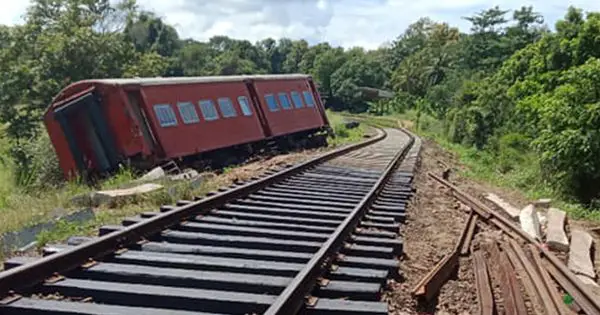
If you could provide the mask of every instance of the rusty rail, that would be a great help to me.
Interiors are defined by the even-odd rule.
[[[473,263],[476,285],[479,309],[479,314],[484,315],[494,315],[494,300],[492,292],[491,285],[488,272],[487,264],[483,255],[482,251],[477,251],[473,253]]]
[[[538,273],[542,279],[546,289],[549,293],[552,299],[552,301],[557,310],[561,314],[575,314],[567,308],[563,302],[561,298],[557,289],[553,283],[548,273],[544,267],[542,260],[537,249],[534,244],[529,244],[528,248],[531,254],[535,269]]]
[[[463,255],[469,252],[470,244],[476,225],[477,216],[471,211],[468,219],[455,246],[451,252],[445,256],[442,260],[438,262],[432,270],[419,281],[412,291],[412,296],[430,300],[436,295],[444,284],[456,269],[458,265],[460,255]]]
[[[545,267],[547,271],[567,293],[569,293],[585,313],[592,315],[600,314],[600,299],[597,299],[593,294],[555,255],[541,245],[538,241],[534,239],[521,229],[513,222],[481,202],[474,197],[469,195],[447,181],[431,173],[427,174],[443,185],[451,189],[458,200],[472,207],[482,218],[495,225],[502,230],[515,239],[519,238],[528,243],[533,244],[545,260],[549,262]]]
[[[500,290],[502,295],[504,310],[504,314],[527,315],[527,311],[524,300],[519,289],[515,271],[515,270],[508,259],[506,252],[500,252],[496,241],[486,243],[484,247],[490,255],[489,259],[490,263],[489,266],[494,279],[498,281]]]

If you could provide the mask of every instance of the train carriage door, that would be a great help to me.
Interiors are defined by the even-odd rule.
[[[244,80],[244,82],[251,98],[251,100],[260,122],[263,129],[264,136],[268,138],[272,136],[272,132],[266,117],[262,109],[261,102],[253,82],[252,80]]]
[[[101,102],[100,96],[96,93],[94,88],[90,88],[74,97],[68,102],[54,110],[54,116],[58,121],[69,145],[69,148],[80,172],[86,172],[91,163],[101,172],[110,170],[116,166],[118,162],[112,135],[110,131],[104,114],[100,106]]]
[[[147,115],[142,105],[143,103],[143,98],[141,92],[139,88],[132,90],[126,90],[127,98],[129,103],[135,119],[140,129],[146,144],[151,152],[154,152],[157,146],[156,139],[148,121]],[[161,151],[159,147],[157,153],[162,154],[162,149]]]

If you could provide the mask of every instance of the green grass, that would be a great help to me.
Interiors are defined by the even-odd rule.
[[[0,182],[0,234],[49,220],[58,214],[63,215],[70,213],[82,208],[72,204],[71,200],[74,196],[91,192],[92,188],[77,182],[70,182],[61,187],[38,189],[22,189],[14,184],[13,172],[14,168],[6,154],[7,143],[5,138],[0,133],[0,163]],[[79,224],[60,222],[54,230],[41,232],[37,237],[38,245],[42,246],[50,242],[61,241],[72,235],[94,235],[99,227],[106,224],[119,224],[124,217],[132,216],[143,211],[152,211],[164,204],[172,204],[181,199],[190,199],[231,183],[226,179],[228,174],[234,171],[235,167],[231,166],[224,169],[220,175],[205,181],[196,189],[192,189],[183,182],[179,183],[161,182],[166,187],[161,191],[145,195],[128,198],[115,205],[104,205],[95,210],[96,217],[91,221]],[[345,127],[345,120],[341,115],[328,111],[327,114],[337,137],[328,140],[331,147],[363,140],[366,128],[362,125],[356,128],[350,129]],[[124,168],[112,177],[101,182],[98,187],[102,190],[130,187],[136,176],[131,170]]]
[[[346,127],[347,119],[343,117],[340,113],[332,112],[334,111],[327,110],[327,115],[331,126],[335,134],[335,138],[328,139],[328,143],[333,146],[337,146],[350,143],[358,142],[364,139],[366,128],[362,123],[358,127],[350,129]]]
[[[528,200],[535,200],[541,198],[552,198],[554,207],[560,208],[568,213],[570,218],[594,221],[600,221],[600,211],[596,209],[587,208],[578,203],[565,199],[550,188],[550,185],[544,181],[536,157],[531,153],[522,153],[519,160],[510,164],[506,171],[505,158],[499,157],[489,152],[449,142],[442,137],[429,134],[425,134],[424,136],[437,142],[443,148],[457,155],[464,168],[459,171],[462,176],[486,182],[495,186],[516,190],[523,194]],[[513,160],[512,156],[509,160]]]
[[[113,205],[112,207],[106,206],[102,206],[95,210],[95,218],[87,222],[80,224],[61,222],[52,230],[45,231],[37,235],[38,247],[42,247],[49,243],[62,241],[73,235],[84,236],[95,236],[99,227],[110,224],[120,224],[122,219],[129,216],[133,216],[144,211],[155,211],[162,205],[169,204],[173,204],[178,200],[186,199],[191,200],[195,196],[199,196],[204,195],[208,192],[230,183],[223,175],[204,181],[198,188],[194,189],[190,187],[188,182],[183,181],[178,183],[167,185],[165,182],[165,188],[159,191],[122,200],[120,204]]]
[[[0,200],[1,204],[0,211],[0,234],[45,221],[58,214],[64,214],[75,211],[80,208],[71,203],[71,199],[77,195],[92,192],[91,188],[85,185],[75,182],[66,183],[63,187],[55,188],[49,188],[38,191],[27,191],[16,186],[11,178],[12,174],[10,166],[5,165],[0,174]],[[133,178],[129,171],[123,170],[114,177],[102,183],[100,188],[105,189],[117,188]]]
[[[442,122],[428,115],[421,115],[417,129],[416,119],[417,115],[415,111],[409,111],[404,114],[400,114],[389,116],[381,116],[359,115],[365,122],[384,127],[396,127],[400,125],[407,128],[420,136],[434,141],[446,150],[457,156],[460,164],[464,167],[457,171],[464,177],[488,183],[494,186],[516,190],[530,200],[535,200],[541,198],[552,198],[554,206],[566,211],[570,218],[594,221],[600,221],[600,209],[587,208],[578,203],[564,198],[551,189],[549,184],[544,181],[536,156],[531,152],[515,152],[505,151],[499,156],[485,150],[477,150],[476,148],[449,142],[443,134],[444,130]]]
[[[119,224],[124,217],[131,216],[141,212],[155,210],[160,206],[166,204],[172,204],[181,199],[191,199],[195,196],[203,195],[212,190],[231,184],[225,177],[234,171],[235,166],[230,166],[223,169],[220,175],[205,181],[196,189],[192,189],[183,182],[179,184],[172,184],[164,183],[166,189],[151,194],[129,198],[110,208],[103,206],[96,211],[96,218],[83,224],[61,223],[54,230],[41,232],[37,238],[38,246],[41,247],[48,243],[61,241],[73,235],[94,235],[99,227],[108,224]],[[345,125],[346,121],[340,114],[328,111],[327,114],[336,136],[328,141],[330,146],[334,147],[363,140],[366,128],[363,124],[356,128],[348,129]],[[109,189],[122,186],[135,179],[133,172],[123,169],[117,174],[101,184],[102,189]]]

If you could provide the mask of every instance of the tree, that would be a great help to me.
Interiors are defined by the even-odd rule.
[[[324,53],[332,48],[329,43],[325,42],[326,43],[320,43],[316,45],[309,48],[303,56],[301,61],[299,65],[300,71],[303,73],[314,73],[315,63],[317,57]]]
[[[430,18],[422,18],[412,24],[392,43],[391,52],[391,58],[392,68],[397,68],[403,60],[424,48],[428,39],[430,30],[434,23]]]
[[[357,55],[347,61],[331,75],[331,88],[333,95],[339,98],[344,107],[353,111],[365,111],[368,107],[366,103],[361,99],[358,88],[363,87],[379,88],[383,87],[386,79],[384,69],[379,63],[365,55]]]
[[[513,52],[521,49],[541,39],[542,34],[548,31],[542,27],[544,20],[543,16],[539,13],[533,11],[533,7],[529,6],[530,7],[523,7],[520,9],[513,12],[513,19],[517,24],[507,28],[507,37],[510,42],[511,50]]]
[[[332,88],[332,75],[347,61],[346,57],[342,48],[336,48],[334,49],[330,49],[317,56],[314,65],[312,72],[314,76],[320,85],[321,88],[324,93],[329,96],[333,96],[334,92]]]
[[[600,178],[600,163],[597,157],[600,153],[600,74],[600,60],[591,57],[585,64],[571,69],[562,75],[561,79],[564,83],[554,91],[543,95],[539,98],[531,98],[525,101],[527,105],[539,108],[540,118],[540,132],[533,144],[540,155],[542,165],[555,181],[555,187],[576,196],[581,200],[587,202],[600,197],[600,189],[596,184]]]
[[[301,72],[301,64],[303,59],[305,55],[309,49],[309,44],[304,40],[297,41],[293,41],[289,51],[283,63],[282,68],[283,73],[296,73]]]
[[[135,20],[130,20],[127,25],[124,31],[126,38],[132,42],[138,52],[155,52],[162,56],[167,57],[173,56],[176,51],[180,46],[179,38],[176,30],[170,25],[163,23],[162,19],[158,18],[151,12],[143,12],[138,15]]]
[[[467,67],[480,71],[493,71],[502,63],[507,56],[506,43],[502,40],[505,29],[505,25],[508,21],[505,16],[508,11],[502,10],[497,6],[490,9],[481,11],[473,16],[464,18],[472,23],[471,29],[472,35],[466,38],[465,44],[465,48],[462,50],[464,54],[464,61]]]

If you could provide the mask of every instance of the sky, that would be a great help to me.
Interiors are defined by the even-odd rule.
[[[181,38],[193,38],[197,40],[205,40],[216,35],[225,35],[238,39],[246,39],[252,42],[269,37],[276,38],[286,37],[294,39],[305,39],[312,44],[325,41],[348,48],[358,46],[374,49],[394,39],[405,30],[407,26],[421,17],[428,16],[434,20],[447,22],[466,32],[469,28],[469,23],[461,18],[498,4],[503,9],[517,9],[522,6],[532,5],[536,11],[542,13],[548,26],[552,27],[557,20],[563,17],[570,4],[588,11],[600,11],[600,0],[506,0],[502,1],[476,0],[137,0],[142,9],[152,10],[176,28]],[[29,3],[24,0],[0,0],[0,24],[13,25],[23,23],[22,17]]]

